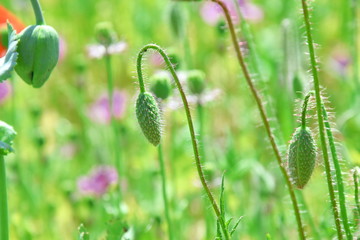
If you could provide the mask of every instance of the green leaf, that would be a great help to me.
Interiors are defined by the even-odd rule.
[[[12,145],[14,137],[15,139],[16,134],[15,129],[14,131],[13,127],[2,121],[0,121],[0,154],[2,155],[6,155],[11,152],[13,152]]]
[[[78,240],[90,240],[90,236],[88,231],[87,230],[82,223],[78,228],[79,233],[79,237]]]
[[[235,224],[231,231],[230,232],[230,236],[232,236],[236,230],[243,217],[242,215]]]
[[[15,31],[10,23],[7,23],[9,36],[9,40],[8,49],[6,55],[2,58],[0,60],[0,64],[2,61],[2,63],[0,67],[0,83],[9,78],[16,64],[16,63],[18,56],[17,50],[17,46],[19,42]]]

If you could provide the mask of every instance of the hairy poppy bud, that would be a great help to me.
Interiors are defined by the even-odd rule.
[[[167,99],[171,93],[171,81],[169,76],[165,73],[159,73],[154,75],[153,75],[150,80],[151,82],[151,90],[157,98],[159,98],[163,100]]]
[[[316,160],[316,148],[314,140],[312,136],[309,128],[305,127],[300,127],[296,129],[296,130],[292,138],[289,148],[288,156],[288,160],[289,174],[292,180],[293,184],[297,187],[301,189],[306,185],[310,178],[314,169]]]
[[[136,104],[136,114],[138,121],[143,133],[150,143],[156,146],[160,143],[161,135],[161,124],[160,111],[154,98],[150,93],[144,92],[139,94]]]
[[[45,25],[32,25],[23,30],[19,35],[20,39],[18,46],[19,57],[15,69],[18,74],[25,82],[34,87],[37,88],[41,87],[47,80],[58,61],[59,55],[59,38],[57,33],[51,26]]]
[[[205,73],[199,70],[191,70],[193,71],[189,71],[187,79],[189,91],[193,94],[200,94],[204,91],[205,87]]]

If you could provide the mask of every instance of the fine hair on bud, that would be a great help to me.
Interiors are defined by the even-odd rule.
[[[298,188],[302,189],[308,182],[313,172],[315,166],[316,160],[316,146],[310,129],[306,127],[298,127],[293,135],[289,148],[288,153],[288,166],[289,174],[291,178],[294,185]]]
[[[143,133],[149,142],[155,146],[159,145],[161,137],[161,122],[160,111],[156,101],[154,97],[150,93],[146,92],[141,92],[138,97],[136,103],[136,116]]]

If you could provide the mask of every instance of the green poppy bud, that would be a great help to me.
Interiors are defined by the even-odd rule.
[[[13,127],[2,121],[0,121],[0,155],[2,155],[3,156],[8,154],[9,153],[13,152],[13,148],[12,147],[13,141],[16,135],[16,133]]]
[[[41,87],[47,80],[58,62],[59,54],[59,38],[57,32],[51,26],[45,25],[33,25],[24,29],[19,35],[18,53],[19,53],[17,64],[15,69],[18,74],[25,82],[34,87],[37,88]]]
[[[293,184],[297,187],[301,189],[306,185],[310,178],[314,169],[316,161],[316,148],[314,140],[311,134],[310,128],[305,127],[298,127],[293,136],[289,147],[288,158],[288,162],[289,174],[292,180]]]
[[[171,81],[169,76],[165,73],[159,73],[154,75],[150,78],[151,84],[151,90],[157,98],[159,98],[163,100],[167,99],[171,93]]]
[[[117,36],[112,24],[109,22],[100,22],[102,23],[98,23],[95,28],[95,37],[98,43],[104,45],[104,46],[108,46],[117,41]]]
[[[145,93],[140,93],[137,99],[136,104],[136,114],[138,121],[143,133],[150,143],[156,146],[160,143],[161,135],[161,122],[160,111],[154,98],[150,93],[144,92]]]
[[[205,73],[199,70],[190,70],[187,77],[188,87],[189,89],[192,94],[196,94],[196,95],[200,94],[204,91],[205,87]]]

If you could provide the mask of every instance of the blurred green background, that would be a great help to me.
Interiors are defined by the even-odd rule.
[[[200,15],[205,3],[167,1],[163,0],[80,0],[70,1],[48,0],[41,2],[46,22],[57,30],[66,46],[65,54],[45,86],[40,89],[30,88],[16,74],[11,81],[14,90],[12,96],[2,103],[0,109],[1,119],[14,126],[18,134],[15,144],[16,153],[7,158],[8,192],[10,217],[11,239],[77,239],[77,228],[82,222],[90,233],[92,239],[104,239],[111,226],[129,228],[133,239],[167,239],[156,150],[142,135],[135,116],[135,100],[139,90],[136,81],[136,56],[141,47],[148,43],[155,43],[176,54],[180,60],[180,72],[198,68],[206,73],[207,90],[220,89],[222,93],[214,100],[204,104],[204,168],[213,191],[218,198],[222,172],[225,172],[226,216],[243,217],[234,239],[264,239],[267,232],[275,239],[295,239],[297,235],[296,224],[289,196],[259,116],[258,110],[246,84],[235,56],[228,31],[206,22]],[[298,125],[299,104],[297,100],[312,87],[300,7],[300,1],[271,1],[255,0],[251,2],[263,15],[255,20],[248,18],[245,27],[240,20],[236,23],[240,38],[245,43],[246,59],[269,112],[273,129],[284,156],[293,131]],[[314,39],[319,45],[316,51],[320,62],[320,81],[333,113],[333,127],[337,127],[336,137],[342,155],[349,209],[353,207],[353,185],[349,174],[354,166],[360,166],[360,150],[359,79],[354,79],[354,72],[359,68],[353,64],[352,58],[357,55],[354,49],[354,34],[351,1],[334,1],[316,0],[313,4],[312,18]],[[215,235],[215,218],[202,190],[195,168],[191,143],[184,110],[180,107],[175,110],[164,108],[164,121],[163,140],[174,228],[178,239],[213,239]],[[122,118],[117,120],[118,140],[109,124],[96,123],[88,117],[88,109],[107,89],[107,77],[104,60],[87,58],[86,46],[95,43],[94,34],[95,25],[103,21],[111,22],[119,36],[128,46],[124,52],[112,56],[113,72],[115,87],[127,94],[126,109]],[[303,214],[307,232],[316,239],[330,239],[334,234],[333,222],[322,163],[320,158],[313,177],[302,192],[308,211]],[[122,171],[119,184],[100,197],[79,195],[77,180],[88,173],[95,167],[103,164],[114,166],[114,140],[121,155]],[[27,25],[34,24],[35,19],[28,0],[2,0],[1,4],[13,12]],[[182,24],[184,34],[176,35],[175,26],[170,16],[175,7],[180,13],[178,23]],[[144,63],[144,72],[149,76],[163,67],[152,64],[150,55]],[[316,127],[315,111],[310,112],[311,126]],[[193,103],[193,116],[198,130],[198,114]],[[122,194],[122,202],[118,201],[118,188]],[[206,233],[207,226],[211,226],[210,232]]]

